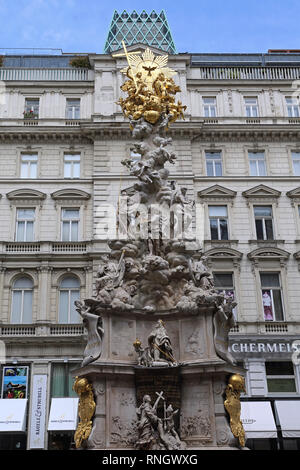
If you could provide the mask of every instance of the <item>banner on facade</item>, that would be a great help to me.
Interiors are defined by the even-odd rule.
[[[4,399],[22,399],[27,398],[28,390],[28,386],[29,366],[17,366],[19,367],[10,366],[3,367],[2,392],[1,397]]]
[[[34,449],[44,449],[45,432],[46,412],[47,384],[47,375],[43,374],[43,375],[33,375],[32,397],[31,418],[30,425],[30,429],[29,448]]]

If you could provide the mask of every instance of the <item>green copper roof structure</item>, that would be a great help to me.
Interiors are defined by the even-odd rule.
[[[122,48],[122,39],[128,47],[136,43],[142,43],[162,50],[170,54],[175,54],[176,52],[175,46],[165,13],[162,9],[161,13],[157,13],[153,10],[149,15],[144,9],[139,15],[135,10],[131,13],[128,13],[125,9],[120,15],[115,9],[113,16],[105,45],[104,50],[105,53],[110,53]]]

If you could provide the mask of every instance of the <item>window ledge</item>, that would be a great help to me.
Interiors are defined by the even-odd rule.
[[[279,244],[284,244],[285,242],[285,240],[274,239],[266,240],[251,239],[247,241],[250,244],[254,244],[272,246],[276,246]],[[300,243],[300,240],[299,241]]]

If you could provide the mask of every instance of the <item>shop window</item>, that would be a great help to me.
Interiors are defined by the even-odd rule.
[[[222,176],[222,160],[221,153],[219,152],[205,152],[206,166],[206,172],[207,176],[217,177]]]
[[[52,363],[51,374],[51,398],[57,398],[78,397],[76,393],[73,391],[73,387],[74,379],[72,376],[72,371],[77,368],[80,367],[80,363],[75,363]]]
[[[11,319],[11,323],[16,324],[25,323],[29,324],[32,323],[32,316],[33,294],[33,283],[31,279],[27,277],[22,277],[17,279],[14,283],[12,287],[12,298]]]
[[[264,319],[266,321],[283,321],[283,312],[282,291],[280,277],[279,273],[271,273],[260,273],[261,282],[262,302],[263,303]]]
[[[64,324],[73,323],[81,323],[81,318],[75,308],[74,301],[79,300],[80,294],[80,283],[78,278],[74,276],[69,276],[64,278],[60,283],[59,288],[59,323],[66,323]]]
[[[228,240],[228,225],[227,206],[209,206],[209,218],[211,237],[212,240]]]
[[[254,211],[255,223],[257,239],[260,240],[274,240],[273,219],[272,210],[272,206],[254,206]]]
[[[282,362],[284,361],[272,362],[265,362],[266,371],[267,387],[269,393],[295,393],[296,391],[295,374],[293,364],[292,362]]]

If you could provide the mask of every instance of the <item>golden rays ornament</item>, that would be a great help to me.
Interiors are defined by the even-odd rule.
[[[168,60],[168,55],[156,56],[148,47],[142,54],[132,53],[128,52],[123,41],[124,54],[116,54],[115,56],[125,55],[129,66],[121,70],[128,78],[121,87],[122,91],[127,94],[126,98],[120,98],[118,102],[122,109],[125,116],[133,120],[137,120],[143,117],[148,123],[155,124],[163,114],[169,116],[168,122],[171,123],[180,118],[184,118],[183,112],[187,107],[182,105],[181,101],[175,102],[175,94],[181,91],[179,86],[176,85],[172,77],[177,73],[167,66]]]

